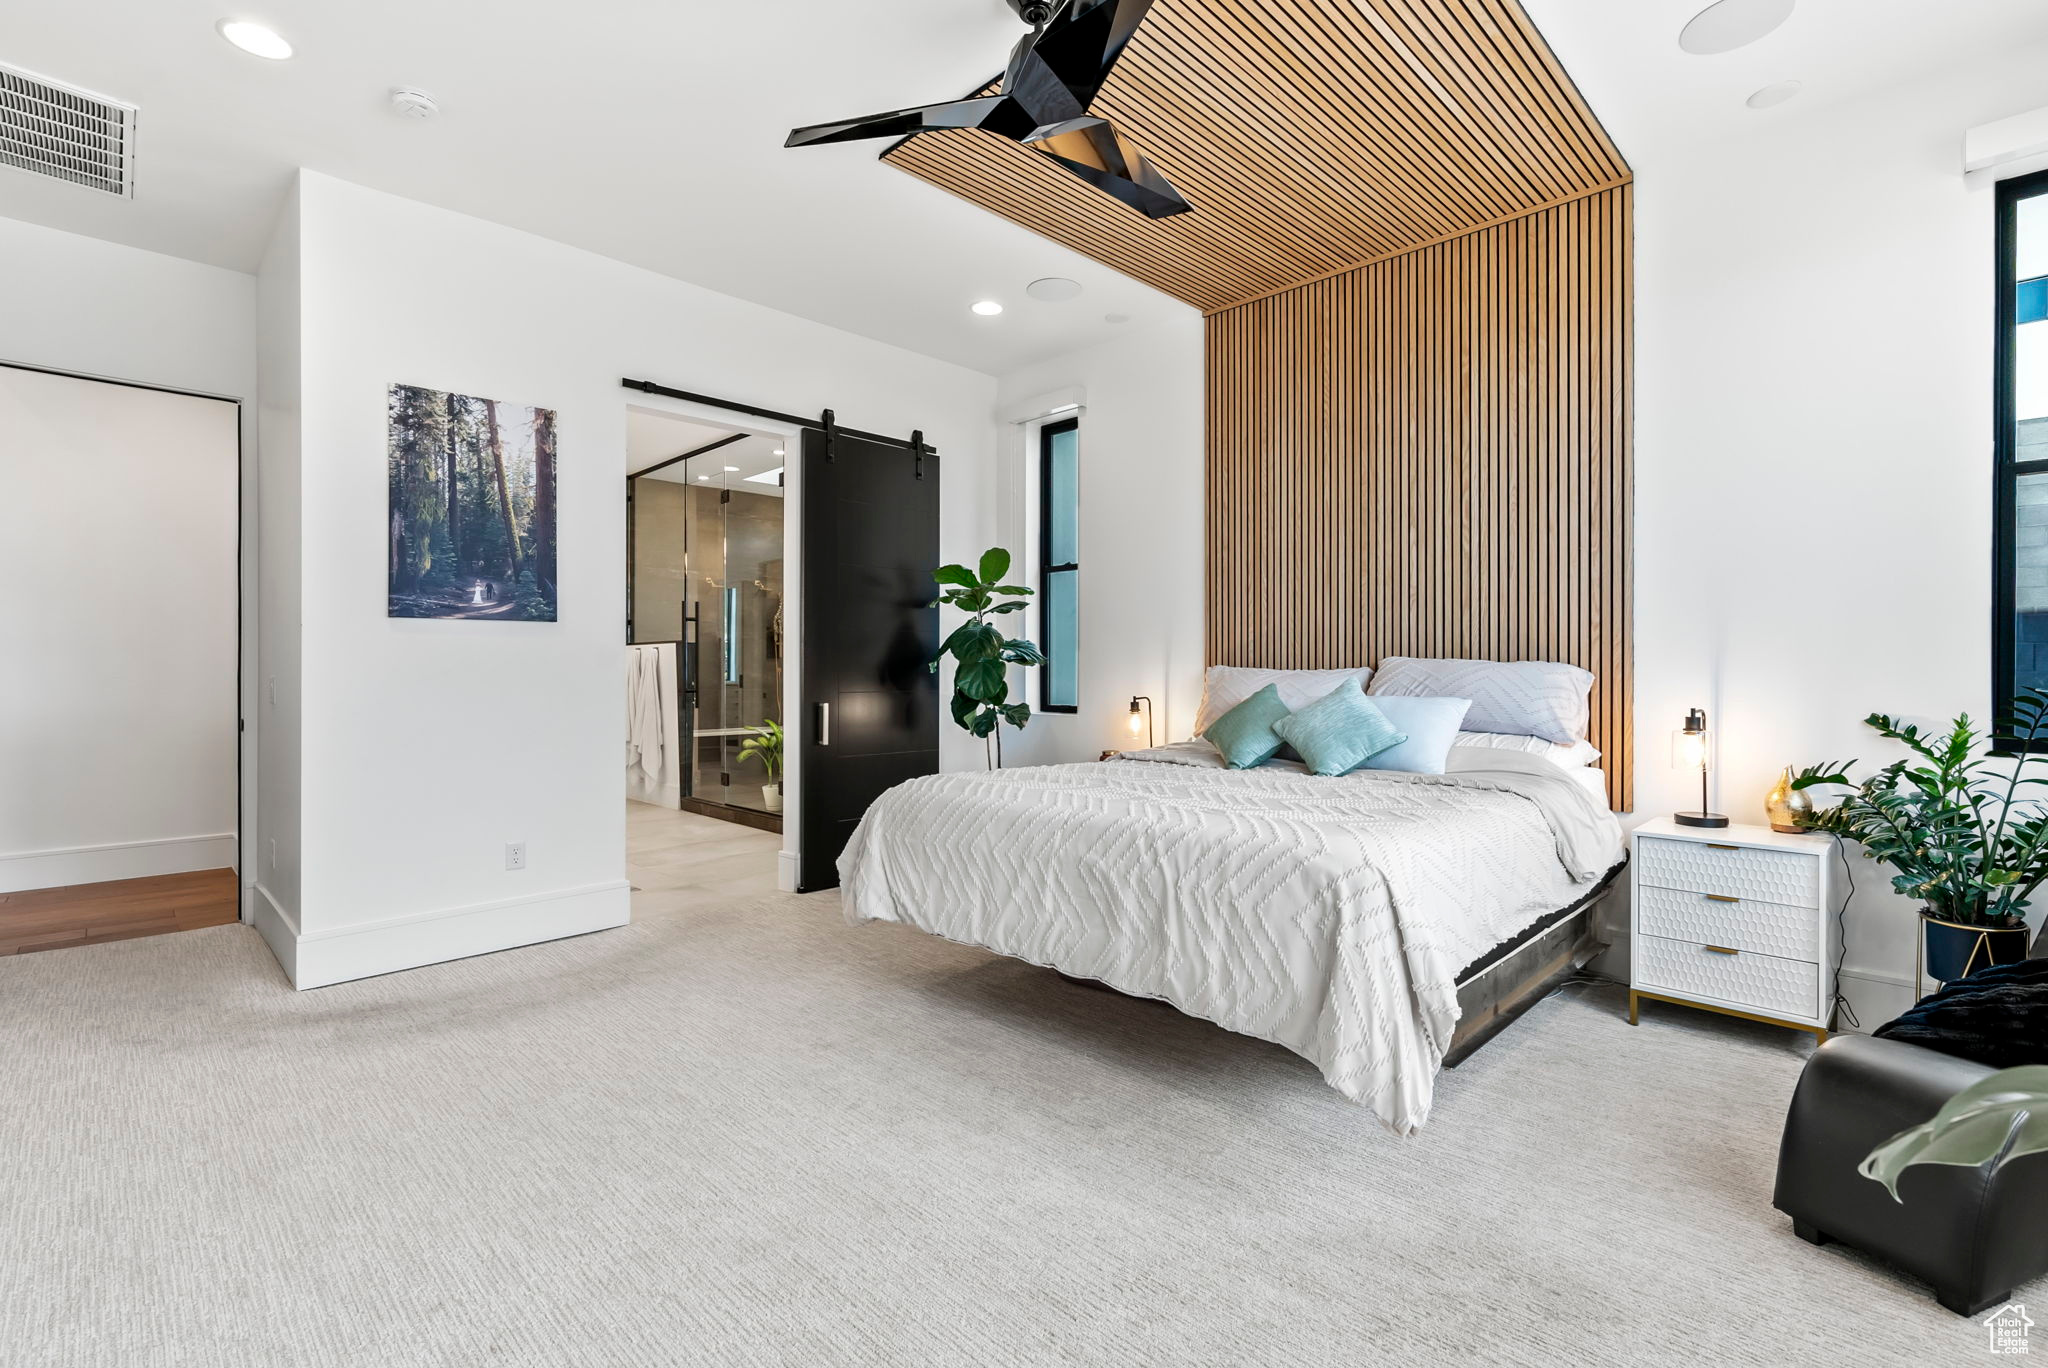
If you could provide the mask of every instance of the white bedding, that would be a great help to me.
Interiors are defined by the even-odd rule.
[[[1532,754],[1460,748],[1442,777],[1373,770],[1325,779],[1284,761],[1244,772],[1224,769],[1213,747],[1198,741],[1129,754],[1121,761],[920,777],[890,790],[870,807],[838,863],[848,921],[890,920],[1164,1001],[1230,1029],[1286,1046],[1318,1065],[1329,1084],[1405,1135],[1428,1119],[1435,1078],[1458,1018],[1454,975],[1493,947],[1584,894],[1622,857],[1622,833],[1611,812],[1565,770]]]

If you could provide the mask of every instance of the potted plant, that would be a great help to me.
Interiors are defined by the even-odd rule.
[[[763,764],[767,780],[762,789],[763,805],[768,812],[780,812],[782,808],[780,781],[782,770],[783,730],[774,720],[764,720],[739,748],[738,757],[740,761],[755,759]]]
[[[993,745],[991,768],[1000,767],[1000,738],[997,730],[1003,721],[1021,729],[1031,716],[1028,704],[1008,701],[1008,674],[1010,666],[1043,664],[1041,651],[1028,639],[1006,638],[991,618],[1024,610],[1031,588],[1001,582],[1013,562],[1008,550],[992,547],[981,556],[977,570],[956,564],[944,565],[933,573],[942,590],[937,603],[961,609],[971,616],[948,636],[929,665],[935,673],[949,653],[956,661],[951,712],[955,724]]]
[[[1942,982],[1953,982],[1979,967],[2025,960],[2030,942],[2024,910],[2048,873],[2048,814],[2024,789],[2048,782],[2032,770],[2045,759],[2033,748],[2048,724],[2048,691],[2030,690],[2015,700],[2014,715],[2004,729],[1981,734],[1965,713],[1944,733],[1928,733],[1883,714],[1869,716],[1866,725],[1912,752],[1858,784],[1848,774],[1854,764],[1809,766],[1794,781],[1801,788],[1847,786],[1854,790],[1840,802],[1807,818],[1808,829],[1857,840],[1868,855],[1893,865],[1895,890],[1920,902],[1928,974]]]

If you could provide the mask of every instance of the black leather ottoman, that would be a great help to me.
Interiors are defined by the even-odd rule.
[[[1792,1218],[1797,1235],[1820,1246],[1835,1240],[1857,1247],[1931,1283],[1942,1306],[1968,1316],[2004,1302],[2017,1286],[2048,1272],[2048,1155],[2032,1155],[2008,1163],[1993,1175],[1986,1169],[1920,1165],[1907,1169],[1899,1184],[1901,1202],[1894,1202],[1882,1184],[1860,1176],[1858,1166],[1873,1149],[1901,1131],[1928,1120],[1955,1092],[1995,1071],[1989,1067],[1899,1041],[1839,1034],[1817,1049],[1800,1077],[1782,1141],[1773,1205]]]

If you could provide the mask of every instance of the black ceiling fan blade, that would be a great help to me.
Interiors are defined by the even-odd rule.
[[[1193,206],[1126,138],[1104,119],[1090,117],[1053,129],[1025,141],[1024,145],[1051,159],[1078,178],[1155,220],[1190,211]]]
[[[918,132],[987,127],[992,122],[1002,122],[1003,106],[1009,102],[1005,95],[993,95],[875,114],[795,129],[787,136],[785,148],[910,135]]]
[[[1077,0],[1054,17],[1032,44],[1035,53],[1085,109],[1092,104],[1152,6],[1151,0]]]

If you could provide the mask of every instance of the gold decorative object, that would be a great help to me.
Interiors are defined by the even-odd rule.
[[[1765,803],[1768,822],[1774,831],[1794,834],[1806,831],[1808,822],[1814,814],[1814,804],[1804,791],[1794,789],[1792,772],[1788,766],[1766,797]]]

